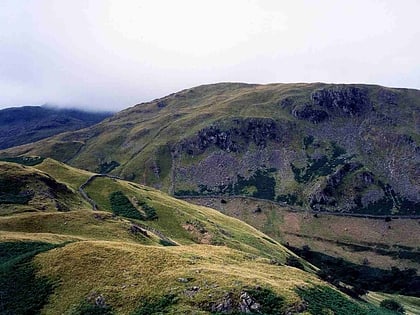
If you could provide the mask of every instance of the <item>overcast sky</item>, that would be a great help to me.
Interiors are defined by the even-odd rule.
[[[33,105],[46,103],[95,109],[118,110],[186,88],[208,83],[232,81],[254,83],[297,82],[370,83],[398,87],[420,88],[420,0],[414,0],[329,0],[253,0],[166,0],[132,1],[124,0],[0,0],[0,108],[23,105]]]

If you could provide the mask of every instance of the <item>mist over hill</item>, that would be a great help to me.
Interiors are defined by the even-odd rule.
[[[28,106],[8,108],[0,110],[0,149],[3,149],[37,141],[67,131],[73,131],[93,125],[112,115],[110,112],[92,112],[75,109],[64,109],[55,107],[48,105],[42,106]]]

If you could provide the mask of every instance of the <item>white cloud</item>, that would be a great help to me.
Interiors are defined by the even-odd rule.
[[[171,93],[177,90],[205,83],[222,81],[267,82],[309,82],[313,81],[374,83],[387,85],[420,88],[419,62],[420,46],[418,40],[420,33],[416,15],[420,10],[420,2],[408,0],[401,2],[387,0],[323,1],[297,0],[282,1],[266,0],[195,1],[189,0],[120,1],[114,0],[74,0],[70,1],[48,0],[1,0],[0,5],[0,84],[0,107],[38,103],[42,101],[70,105],[85,105],[94,108],[119,109]]]

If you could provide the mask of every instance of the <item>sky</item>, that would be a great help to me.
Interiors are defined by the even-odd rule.
[[[186,88],[217,82],[278,83],[306,82],[365,83],[420,89],[420,24],[419,20],[420,0],[410,0],[191,0],[0,0],[0,108],[25,105],[53,104],[58,106],[117,111],[135,104],[152,100]]]

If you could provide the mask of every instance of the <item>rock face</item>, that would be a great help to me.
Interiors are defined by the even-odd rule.
[[[189,139],[182,141],[178,150],[187,152],[188,154],[193,155],[201,154],[212,145],[224,151],[231,152],[243,152],[247,145],[252,143],[261,148],[266,147],[268,141],[279,141],[281,138],[281,129],[279,128],[274,120],[266,118],[252,118],[248,119],[234,119],[225,126],[227,122],[217,123],[207,128],[200,130],[197,135]]]
[[[328,88],[315,91],[311,94],[311,99],[314,105],[326,108],[330,110],[338,109],[346,114],[353,115],[359,114],[364,111],[370,108],[367,93],[367,91],[363,89],[355,87],[344,87],[338,86],[336,87]]]
[[[210,311],[214,312],[226,314],[234,313],[238,312],[248,314],[259,314],[262,307],[262,305],[256,301],[254,297],[252,297],[248,292],[244,291],[240,293],[239,298],[232,293],[227,293],[223,300],[218,303],[213,304]]]
[[[315,124],[319,123],[329,118],[328,113],[323,110],[319,110],[313,109],[312,105],[308,104],[307,104],[300,108],[299,107],[299,106],[293,109],[292,113],[296,118],[304,120],[307,120]]]

